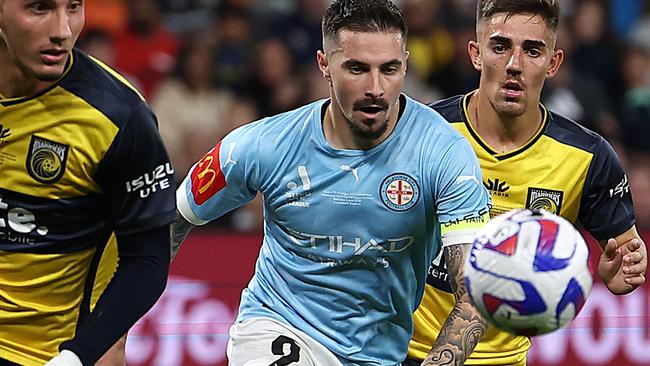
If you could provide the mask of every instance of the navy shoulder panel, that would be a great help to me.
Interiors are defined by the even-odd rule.
[[[117,73],[76,48],[73,51],[73,67],[58,85],[87,102],[105,115],[120,128],[128,121],[134,109],[144,101],[141,95],[122,77]]]
[[[463,101],[464,95],[458,95],[438,101],[429,104],[427,105],[435,110],[444,117],[447,121],[452,123],[457,122],[464,122],[465,118],[462,105]]]

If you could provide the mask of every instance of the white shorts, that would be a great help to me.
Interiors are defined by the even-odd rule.
[[[302,332],[290,326],[268,318],[256,317],[239,322],[235,322],[230,329],[230,338],[228,343],[227,354],[229,361],[229,366],[321,366],[325,365],[332,366],[342,366],[341,362],[326,348]]]

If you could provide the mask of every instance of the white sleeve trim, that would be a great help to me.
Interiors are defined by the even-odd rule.
[[[193,211],[190,205],[186,191],[186,187],[187,182],[183,180],[183,182],[176,192],[177,208],[181,216],[186,220],[192,224],[198,226],[206,224],[209,220],[204,220],[198,217]]]
[[[445,247],[453,245],[464,244],[473,244],[475,236],[479,229],[468,229],[464,230],[453,231],[448,233],[442,237],[442,246]]]

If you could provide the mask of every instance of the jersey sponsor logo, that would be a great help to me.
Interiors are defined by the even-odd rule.
[[[445,251],[441,249],[438,253],[437,257],[433,261],[430,266],[427,273],[426,283],[431,286],[437,289],[448,293],[452,293],[452,289],[450,283],[448,279],[448,272],[443,253]]]
[[[221,147],[221,141],[208,153],[200,160],[194,168],[191,174],[191,190],[196,204],[201,205],[221,190],[226,187],[227,183],[224,175],[221,169],[219,156]]]
[[[298,246],[309,250],[306,257],[315,262],[324,264],[330,267],[342,265],[368,265],[381,268],[386,268],[390,267],[390,263],[388,255],[405,251],[415,243],[415,237],[409,235],[397,238],[382,239],[372,238],[351,237],[342,235],[312,234],[298,231],[287,227],[287,230],[292,243]],[[322,251],[327,247],[327,252]]]
[[[236,161],[232,159],[232,155],[236,147],[236,143],[232,142],[230,145],[227,156],[226,161],[224,164],[224,167],[228,166],[229,164],[236,165],[237,163]]]
[[[630,191],[630,188],[627,176],[625,174],[622,180],[622,181],[618,183],[615,187],[609,190],[609,192],[610,198],[614,198],[616,196],[620,196],[620,199],[621,198]]]
[[[526,208],[533,209],[543,209],[554,214],[560,215],[563,198],[563,191],[559,191],[540,188],[529,187],[528,190],[526,202]]]
[[[355,182],[358,182],[360,179],[358,172],[359,168],[365,163],[361,163],[355,168],[351,167],[350,165],[346,165],[346,164],[340,166],[340,169],[345,172],[350,172],[353,176],[355,180]]]
[[[10,207],[8,203],[4,202],[2,196],[0,196],[0,244],[24,244],[33,245],[35,241],[33,234],[44,236],[49,232],[48,228],[44,226],[37,226],[35,215],[27,209],[20,207]]]
[[[1,123],[0,126],[0,144],[3,144],[8,142],[8,139],[11,134],[11,132],[10,128],[6,127],[6,129]]]
[[[174,174],[174,170],[170,162],[158,166],[151,172],[146,173],[135,179],[126,182],[126,189],[127,193],[135,192],[139,192],[140,198],[147,198],[150,194],[167,189],[171,186],[170,179]]]
[[[291,206],[303,208],[310,208],[310,203],[306,201],[307,197],[311,196],[311,182],[306,166],[300,165],[297,169],[301,183],[300,187],[295,181],[289,181],[287,184],[287,190],[292,191],[299,190],[299,186],[302,190],[298,192],[286,192],[285,196],[287,199],[287,204]]]
[[[32,136],[27,156],[26,167],[28,172],[32,178],[41,183],[48,184],[52,184],[56,182],[62,177],[64,172],[69,149],[69,145],[63,144],[36,136]]]
[[[498,178],[493,179],[487,179],[487,182],[483,182],[485,187],[493,196],[502,197],[507,197],[509,196],[506,192],[511,188],[508,186],[506,181],[502,181]]]
[[[405,211],[411,209],[418,202],[420,195],[420,189],[415,180],[407,174],[400,173],[396,173],[385,178],[380,187],[380,196],[382,201],[386,207],[394,211]]]
[[[475,166],[472,175],[459,175],[456,180],[456,184],[460,184],[467,181],[473,181],[477,183],[478,184],[480,184],[476,176],[476,168]]]

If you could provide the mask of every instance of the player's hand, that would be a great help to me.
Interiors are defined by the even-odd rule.
[[[611,293],[618,295],[626,294],[632,291],[637,287],[645,282],[645,276],[647,264],[647,259],[641,250],[641,241],[637,238],[633,238],[621,244],[614,239],[609,239],[600,257],[598,265],[598,274]]]
[[[63,350],[56,356],[46,363],[44,366],[83,366],[82,362],[77,355],[73,352],[69,350]]]

